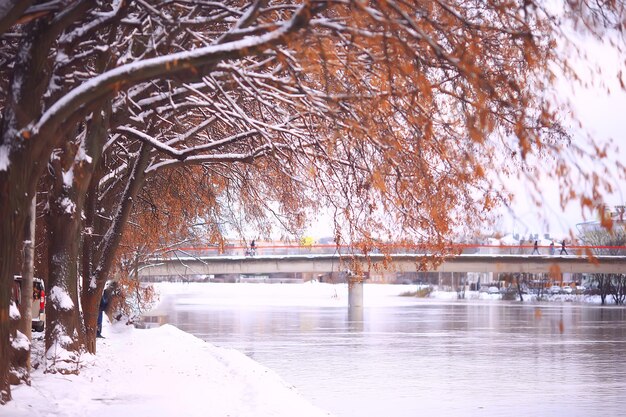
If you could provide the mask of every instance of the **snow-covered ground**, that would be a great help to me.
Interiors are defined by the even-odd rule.
[[[34,371],[32,385],[13,387],[13,401],[0,408],[0,416],[13,417],[31,416],[93,417],[106,416],[159,417],[163,416],[242,417],[272,416],[279,417],[322,417],[330,414],[313,406],[277,375],[238,351],[216,347],[169,325],[149,330],[140,330],[120,323],[104,327],[105,339],[98,339],[97,356],[85,358],[85,367],[79,375],[61,375],[43,374],[41,369]]]

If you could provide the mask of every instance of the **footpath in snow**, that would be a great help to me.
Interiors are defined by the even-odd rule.
[[[216,347],[170,325],[148,330],[138,330],[120,323],[104,327],[105,339],[98,339],[98,355],[85,357],[86,365],[79,376],[43,374],[41,368],[33,372],[32,386],[21,385],[13,388],[13,401],[0,408],[0,417],[40,416],[79,417],[110,417],[114,416],[151,417],[179,416],[184,417],[320,417],[331,415],[313,406],[275,373],[235,350]]]

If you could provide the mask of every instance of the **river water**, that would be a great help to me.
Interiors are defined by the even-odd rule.
[[[426,300],[389,295],[389,290],[368,305],[376,291],[366,287],[365,309],[351,311],[346,307],[343,293],[323,291],[310,297],[296,295],[305,284],[239,286],[232,283],[213,288],[208,283],[170,291],[165,304],[170,323],[218,346],[237,349],[275,371],[313,403],[338,417],[491,416],[626,416],[626,310],[614,307],[602,307],[571,302],[518,303],[495,300]],[[323,303],[311,302],[317,296]],[[286,296],[290,302],[280,302]]]

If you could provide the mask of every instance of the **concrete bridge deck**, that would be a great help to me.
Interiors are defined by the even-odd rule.
[[[211,256],[154,258],[140,267],[139,277],[226,274],[312,273],[318,274],[359,269],[363,271],[414,272],[418,264],[425,259],[423,255],[407,254],[384,255],[380,254],[359,255],[323,254],[263,255],[255,256]],[[444,272],[485,272],[508,273],[626,273],[626,256],[601,255],[594,257],[579,255],[539,255],[517,254],[461,254],[447,257],[437,266],[427,262],[423,271]]]

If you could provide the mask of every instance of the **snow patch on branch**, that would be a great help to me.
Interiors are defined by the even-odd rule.
[[[73,167],[72,166],[69,170],[62,173],[64,186],[68,188],[71,188],[73,181],[74,175],[73,171]]]
[[[75,203],[70,200],[69,198],[65,197],[60,201],[60,206],[66,214],[71,214],[75,213],[76,209],[76,207]],[[71,181],[70,184],[71,186]]]
[[[9,146],[5,144],[1,145],[0,146],[0,171],[8,171],[9,165],[10,167],[9,150]]]
[[[11,302],[10,306],[9,307],[9,316],[11,320],[19,320],[21,316],[21,315],[17,306],[15,303],[16,302]]]
[[[89,164],[91,164],[93,159],[92,158],[92,157],[88,155],[86,151],[85,146],[84,140],[82,140],[78,149],[75,159],[79,163],[83,161]]]
[[[74,308],[74,304],[66,290],[58,286],[54,286],[51,290],[49,296],[51,301],[58,309],[68,311]]]

